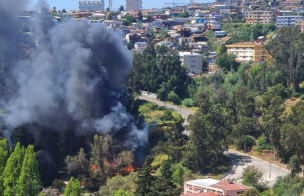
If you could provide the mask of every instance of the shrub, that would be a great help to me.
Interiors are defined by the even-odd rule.
[[[181,103],[181,101],[179,97],[178,98],[178,94],[177,96],[172,90],[168,95],[168,101],[172,102],[177,105],[180,105]]]
[[[303,94],[300,96],[301,100],[304,100],[304,94]]]
[[[184,106],[189,107],[193,107],[193,100],[189,98],[185,99],[184,99],[182,103]]]
[[[146,114],[151,112],[150,108],[147,106],[142,106],[139,108],[139,112],[142,114]]]
[[[272,150],[273,148],[273,146],[271,146],[270,142],[267,141],[267,139],[264,134],[259,138],[257,143],[258,143],[257,151],[261,152],[259,151],[263,150]]]
[[[161,118],[162,121],[169,121],[173,119],[173,116],[171,111],[169,110],[165,110]]]

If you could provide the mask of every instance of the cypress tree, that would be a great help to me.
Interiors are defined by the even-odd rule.
[[[134,182],[138,185],[137,186],[135,194],[137,196],[151,196],[156,195],[156,192],[154,190],[155,177],[151,175],[152,169],[151,163],[152,163],[154,159],[153,157],[149,155],[149,156],[146,157],[144,164],[142,168],[138,169],[138,180]]]
[[[171,170],[171,165],[170,161],[166,160],[164,161],[163,161],[160,169],[161,173],[161,176],[157,178],[156,185],[155,183],[155,187],[157,194],[155,195],[170,196],[175,196],[180,195],[181,191],[173,182],[172,174],[173,176],[173,174]]]
[[[24,154],[24,148],[20,146],[20,142],[19,144],[18,142],[14,150],[14,151],[10,156],[7,161],[7,163],[4,169],[3,173],[4,179],[3,177],[4,183],[3,182],[4,187],[4,196],[9,196],[16,195],[16,187],[18,180],[21,171]]]
[[[3,181],[4,179],[3,172],[6,165],[7,160],[9,157],[10,152],[7,144],[7,142],[4,138],[4,140],[0,140],[0,196],[2,196],[4,191]]]
[[[24,158],[20,175],[16,186],[17,190],[17,196],[36,196],[38,193],[42,185],[38,168],[38,162],[36,158],[36,154],[34,151],[34,147],[31,145],[29,145],[26,150]]]

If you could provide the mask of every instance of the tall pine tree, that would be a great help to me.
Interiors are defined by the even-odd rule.
[[[20,175],[16,187],[17,192],[16,196],[36,196],[40,190],[41,189],[42,185],[38,168],[38,162],[36,158],[36,154],[34,151],[34,147],[31,145],[27,147],[24,158]]]
[[[172,176],[173,174],[171,170],[171,165],[169,160],[166,160],[162,162],[160,170],[161,174],[161,176],[157,178],[157,179],[155,186],[156,192],[157,194],[155,195],[170,196],[176,196],[180,195],[181,191],[173,182]]]
[[[16,187],[21,170],[23,161],[24,153],[24,148],[20,146],[20,142],[19,144],[18,142],[14,150],[14,151],[10,156],[4,169],[3,176],[5,176],[4,181],[4,196],[9,196],[16,195]]]
[[[4,138],[4,140],[0,140],[0,195],[2,196],[4,191],[3,181],[4,179],[3,172],[6,165],[7,159],[9,158],[10,152],[9,148],[8,147],[7,142]]]
[[[142,168],[138,169],[138,179],[135,183],[137,184],[137,186],[135,194],[137,196],[152,196],[157,195],[154,189],[154,186],[156,179],[155,177],[151,175],[152,169],[151,163],[154,161],[154,158],[150,155],[146,157],[144,164]]]

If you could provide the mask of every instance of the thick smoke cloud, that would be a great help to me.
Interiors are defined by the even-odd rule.
[[[126,111],[125,104],[124,88],[122,82],[126,73],[132,68],[132,55],[125,47],[119,34],[101,24],[91,24],[86,20],[80,21],[70,21],[60,26],[48,13],[44,12],[35,16],[30,27],[36,46],[30,58],[18,60],[18,62],[11,62],[11,68],[6,74],[12,79],[16,87],[9,97],[0,98],[1,107],[5,112],[2,117],[6,126],[11,129],[29,123],[36,123],[55,130],[62,131],[69,129],[74,129],[78,135],[95,132],[103,135],[107,133],[121,139],[123,147],[134,150],[147,142],[147,133],[145,129],[139,130],[133,117]],[[0,0],[0,18],[3,13],[8,14],[7,10],[11,8],[8,2],[15,4],[18,0]],[[0,36],[9,37],[4,30],[7,24],[0,24]],[[12,42],[8,39],[8,44]]]

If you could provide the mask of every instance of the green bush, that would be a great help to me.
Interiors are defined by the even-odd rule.
[[[292,90],[291,97],[297,98],[301,96],[301,93],[300,93],[293,91]]]
[[[300,96],[301,100],[304,100],[304,94],[303,94]]]
[[[148,107],[150,106],[144,106],[146,105],[142,106],[139,108],[139,112],[142,114],[147,114],[151,112],[150,108]]]
[[[270,144],[271,143],[267,141],[267,139],[264,134],[258,139],[257,145],[258,144],[257,150],[260,152],[262,150],[272,150],[273,148],[274,147]]]
[[[169,110],[165,110],[161,118],[162,121],[171,121],[173,118],[172,112]]]
[[[193,103],[194,101],[192,99],[188,98],[186,99],[184,99],[182,103],[184,106],[189,107],[193,107]]]
[[[177,105],[180,105],[181,103],[181,101],[179,97],[178,98],[178,94],[177,96],[172,90],[168,95],[168,101],[172,102]]]

